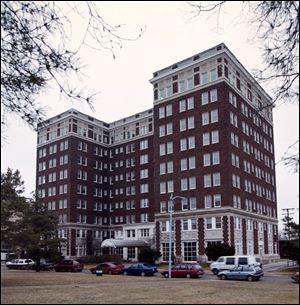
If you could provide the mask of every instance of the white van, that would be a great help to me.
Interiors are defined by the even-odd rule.
[[[259,257],[251,256],[222,256],[217,259],[217,261],[210,264],[210,270],[216,275],[221,271],[226,270],[230,270],[234,268],[235,266],[244,265],[250,265],[257,266],[261,268],[262,268],[262,265],[261,260]]]

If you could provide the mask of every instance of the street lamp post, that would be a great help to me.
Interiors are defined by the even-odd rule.
[[[171,278],[171,272],[172,248],[172,216],[174,205],[174,200],[176,199],[180,199],[184,200],[186,199],[185,197],[177,196],[173,197],[173,193],[171,193],[169,204],[170,204],[169,209],[170,216],[169,219],[169,269],[168,267],[169,273],[169,278]]]

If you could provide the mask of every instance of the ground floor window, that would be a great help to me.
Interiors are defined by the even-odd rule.
[[[246,254],[251,255],[255,254],[254,253],[253,245],[253,241],[252,240],[248,240],[248,253]]]
[[[236,241],[235,239],[235,255],[240,255],[244,254],[242,252],[243,248],[242,250],[242,244],[241,240],[237,239]]]
[[[169,261],[169,243],[162,243],[162,260],[165,261]],[[173,242],[171,243],[172,253],[174,253],[174,244]]]
[[[128,247],[128,259],[135,259],[135,247]]]
[[[77,257],[81,257],[86,256],[86,246],[84,245],[76,245],[76,255]]]
[[[183,243],[184,247],[184,261],[197,261],[197,242],[185,242]]]
[[[119,255],[123,257],[123,247],[117,247],[115,250],[115,254]]]

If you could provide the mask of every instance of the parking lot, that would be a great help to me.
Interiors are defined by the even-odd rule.
[[[299,304],[299,285],[292,282],[288,273],[266,271],[262,280],[258,282],[234,281],[221,281],[208,271],[201,279],[166,279],[158,274],[152,277],[142,277],[118,275],[106,275],[100,276],[92,275],[87,268],[80,273],[46,271],[42,272],[15,270],[8,270],[2,265],[1,280],[1,304],[37,304],[41,303],[48,304],[68,304],[72,303],[81,304],[90,304],[94,303],[101,304],[136,304],[143,303],[148,304],[152,303],[161,304],[173,303],[182,304],[186,303],[203,304],[211,303],[218,304],[222,303],[229,304]]]

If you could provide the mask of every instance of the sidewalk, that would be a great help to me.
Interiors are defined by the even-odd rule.
[[[290,261],[286,260],[288,259],[279,259],[281,260],[275,263],[265,264],[263,264],[263,269],[266,271],[274,271],[283,268],[294,268],[298,266],[299,267],[296,262]]]

